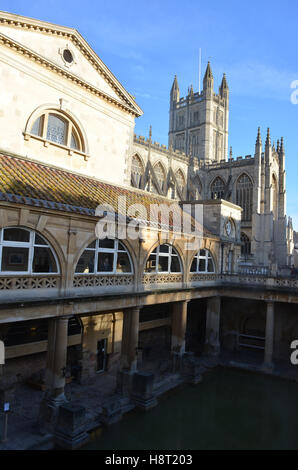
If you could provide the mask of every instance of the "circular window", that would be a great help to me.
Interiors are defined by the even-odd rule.
[[[64,60],[68,63],[72,63],[73,61],[73,56],[69,49],[64,49],[63,54],[63,56]]]

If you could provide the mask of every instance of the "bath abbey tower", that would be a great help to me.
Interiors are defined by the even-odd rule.
[[[185,98],[181,97],[177,77],[175,76],[170,94],[169,143],[168,149],[151,141],[151,136],[145,141],[143,137],[135,138],[136,154],[133,158],[131,183],[158,193],[182,200],[207,200],[224,199],[242,207],[241,228],[241,256],[238,261],[238,268],[243,271],[267,273],[272,270],[284,270],[293,263],[293,229],[291,219],[286,216],[285,152],[283,138],[278,139],[276,145],[272,142],[269,128],[262,142],[260,128],[257,132],[254,155],[233,158],[232,149],[228,150],[229,104],[229,89],[225,73],[222,79],[218,94],[214,93],[214,79],[210,63],[208,63],[203,82],[203,91],[195,94],[192,85],[188,90],[188,94]],[[144,147],[149,148],[150,140],[150,166]],[[145,161],[147,166],[147,172],[142,170]]]

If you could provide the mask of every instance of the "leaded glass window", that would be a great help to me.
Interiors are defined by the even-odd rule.
[[[134,155],[132,159],[131,176],[131,182],[132,186],[139,188],[141,188],[143,175],[144,175],[144,168],[142,163],[140,159],[137,155]]]
[[[31,137],[36,136],[46,141],[59,145],[65,146],[76,151],[85,152],[85,149],[81,135],[73,122],[62,113],[49,110],[35,120],[31,128],[30,133]]]
[[[242,174],[239,178],[236,185],[236,204],[243,208],[242,217],[242,221],[251,221],[252,217],[253,192],[253,185],[251,180],[246,174]]]
[[[211,199],[223,199],[224,197],[225,188],[225,184],[223,180],[219,177],[217,177],[214,181],[211,186]]]
[[[165,182],[166,175],[165,177],[165,171],[163,167],[160,162],[159,163],[155,165],[154,169],[155,175],[160,189],[163,193]]]

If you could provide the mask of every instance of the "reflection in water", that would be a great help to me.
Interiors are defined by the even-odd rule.
[[[160,399],[158,407],[146,412],[134,412],[124,417],[122,421],[107,428],[94,433],[92,441],[84,449],[124,450],[129,449],[137,450],[148,449],[157,450],[248,449],[298,449],[298,430],[297,383],[228,369],[216,369],[204,378],[203,383],[197,386],[185,386]]]

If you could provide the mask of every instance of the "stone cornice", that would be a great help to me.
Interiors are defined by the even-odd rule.
[[[40,33],[62,37],[71,41],[80,51],[97,71],[109,84],[117,94],[126,104],[118,102],[117,100],[94,87],[88,83],[41,56],[23,45],[3,34],[0,34],[1,42],[7,46],[16,50],[20,53],[28,56],[34,60],[46,66],[59,74],[71,79],[74,82],[88,89],[95,94],[136,116],[143,115],[142,111],[130,95],[87,43],[77,30],[70,28],[63,27],[40,21],[16,15],[0,12],[0,24],[5,24],[13,27],[26,29],[30,31],[36,31]]]

